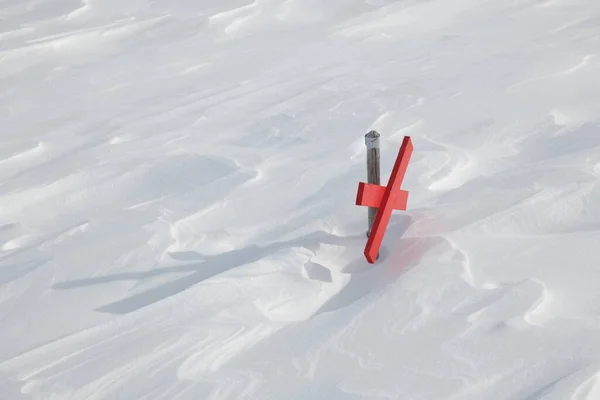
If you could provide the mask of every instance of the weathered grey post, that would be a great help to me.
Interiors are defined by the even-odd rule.
[[[379,142],[380,134],[374,130],[372,130],[365,135],[365,142],[367,149],[367,182],[370,184],[375,184],[380,185],[380,146]],[[367,236],[369,236],[374,223],[378,208],[370,207],[368,209],[368,225]]]

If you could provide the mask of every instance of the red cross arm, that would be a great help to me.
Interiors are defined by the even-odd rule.
[[[356,205],[376,208],[380,208],[385,190],[384,186],[359,182],[359,184],[356,201]],[[406,210],[408,195],[408,191],[403,190],[392,192],[392,208],[396,210]]]
[[[369,263],[375,263],[383,238],[393,210],[394,199],[400,191],[400,187],[404,178],[413,149],[411,139],[407,135],[404,139],[400,149],[387,186],[384,190],[380,205],[369,237],[364,252],[366,258]]]

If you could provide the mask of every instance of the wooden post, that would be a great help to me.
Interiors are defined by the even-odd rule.
[[[370,184],[380,185],[380,149],[379,140],[380,134],[373,130],[365,134],[365,142],[367,149],[367,182]],[[368,224],[367,237],[369,236],[373,226],[378,209],[374,207],[368,207]]]

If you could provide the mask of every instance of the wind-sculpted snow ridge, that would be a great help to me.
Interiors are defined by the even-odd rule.
[[[289,0],[134,1],[100,0],[1,1],[0,7],[0,400],[251,399],[594,400],[600,397],[600,117],[600,3],[595,1]],[[364,260],[366,209],[354,205],[357,183],[366,178],[364,134],[373,128],[381,132],[383,182],[387,179],[403,136],[410,135],[416,147],[402,188],[410,191],[408,211],[393,213],[377,265]]]

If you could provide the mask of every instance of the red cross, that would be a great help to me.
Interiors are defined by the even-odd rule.
[[[400,189],[400,187],[404,178],[413,149],[413,147],[410,137],[405,136],[400,149],[389,180],[387,187],[360,182],[358,188],[356,201],[356,205],[379,208],[364,251],[366,259],[369,263],[373,264],[376,259],[388,224],[393,210],[406,210],[408,197],[408,192]]]

